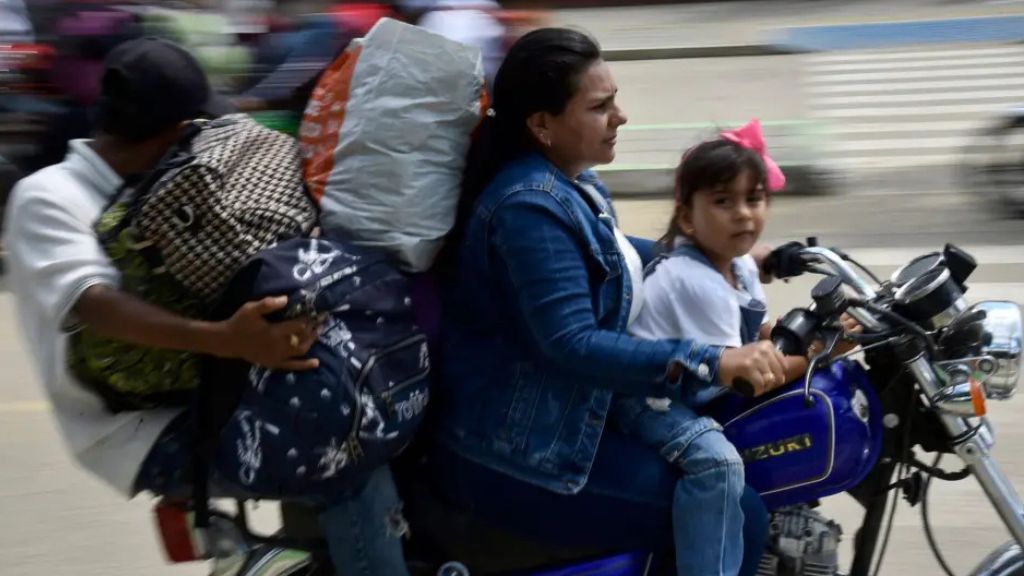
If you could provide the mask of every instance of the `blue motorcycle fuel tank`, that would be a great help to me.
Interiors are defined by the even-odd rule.
[[[810,501],[847,490],[860,482],[874,466],[879,455],[883,430],[880,403],[864,369],[859,363],[843,359],[813,374],[810,403],[805,400],[803,378],[764,397],[752,400],[728,394],[709,407],[709,414],[723,425],[727,437],[735,446],[745,461],[746,479],[749,485],[760,493],[769,509]]]

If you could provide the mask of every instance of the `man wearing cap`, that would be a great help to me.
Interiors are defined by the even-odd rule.
[[[143,346],[182,350],[228,358],[238,358],[262,366],[293,371],[316,368],[316,360],[302,358],[317,337],[318,327],[300,320],[270,325],[263,316],[286,305],[287,298],[271,298],[247,304],[225,322],[205,322],[184,318],[119,290],[119,274],[95,236],[92,226],[124,182],[153,168],[177,140],[190,119],[219,116],[231,109],[213,93],[197,61],[185,49],[164,40],[144,38],[121,44],[108,55],[104,70],[94,140],[72,140],[65,160],[22,179],[12,192],[3,240],[9,252],[6,264],[22,331],[65,441],[80,464],[129,497],[143,490],[160,491],[169,475],[182,476],[188,454],[174,460],[174,432],[185,419],[182,408],[110,413],[99,396],[75,380],[64,361],[69,334],[82,325],[108,337]],[[407,574],[398,537],[384,538],[386,517],[399,503],[389,474],[372,481],[362,492],[346,496],[322,513],[321,521],[339,574],[358,564],[366,574]],[[362,519],[375,518],[380,527]]]

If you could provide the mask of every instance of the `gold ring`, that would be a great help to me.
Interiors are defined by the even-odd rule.
[[[299,337],[295,334],[291,334],[290,337],[289,342],[291,347],[294,348],[298,348],[300,343],[300,341]]]

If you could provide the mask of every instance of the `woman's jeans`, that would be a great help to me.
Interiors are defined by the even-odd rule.
[[[489,523],[545,545],[615,551],[632,550],[676,550],[678,573],[703,576],[722,573],[726,567],[743,576],[754,576],[768,537],[767,512],[758,494],[742,484],[742,476],[729,475],[729,492],[739,491],[738,506],[723,504],[707,506],[706,497],[719,490],[720,472],[708,472],[689,477],[650,447],[610,426],[604,431],[588,481],[581,493],[566,496],[518,480],[464,458],[447,449],[437,448],[432,455],[435,480],[453,503]],[[739,529],[735,538],[723,546],[704,550],[704,541],[720,542],[726,529]],[[715,470],[719,463],[710,448],[728,449],[717,444],[706,446],[708,455],[699,465],[707,470]]]
[[[320,509],[319,521],[337,574],[348,576],[408,575],[402,548],[402,538],[407,531],[407,525],[401,515],[401,504],[389,467],[383,466],[372,473],[366,483],[327,502],[312,500],[302,502]],[[190,476],[194,429],[191,419],[183,415],[170,424],[162,434],[144,462],[135,483],[136,490],[165,495],[190,495]],[[252,494],[237,484],[214,473],[210,488],[214,496],[247,499],[261,497],[276,499],[273,495]]]

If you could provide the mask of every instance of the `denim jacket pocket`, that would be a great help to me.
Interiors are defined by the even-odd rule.
[[[516,366],[512,383],[515,388],[509,405],[506,421],[498,436],[507,443],[505,447],[508,452],[521,452],[525,447],[536,411],[543,383],[541,376],[529,362],[520,362]]]

